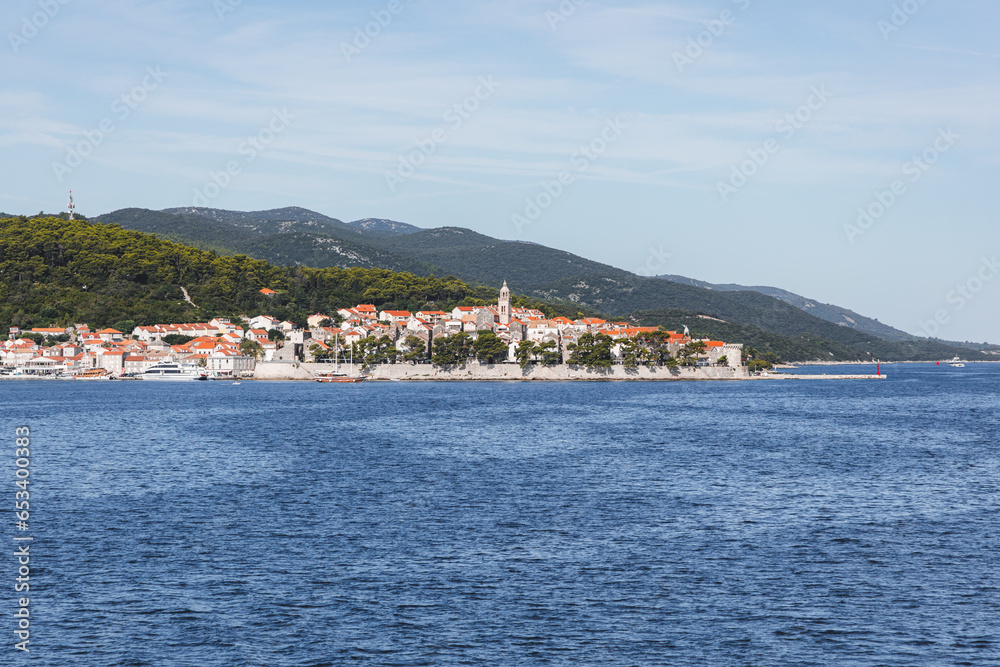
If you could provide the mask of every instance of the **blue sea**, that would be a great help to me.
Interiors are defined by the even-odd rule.
[[[1000,665],[1000,365],[883,365],[884,381],[497,383],[282,383],[2,382],[5,496],[0,592],[2,664],[129,666],[440,665]],[[17,652],[14,536],[31,535],[30,655]],[[31,522],[27,533],[14,529],[14,428],[31,427]],[[809,372],[873,372],[871,367],[827,367]]]

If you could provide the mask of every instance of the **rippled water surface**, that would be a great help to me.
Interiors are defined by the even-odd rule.
[[[379,383],[352,385],[305,383],[85,383],[1,382],[11,471],[14,425],[32,427],[32,665],[1000,665],[1000,469],[1000,365],[970,365],[963,369],[925,365],[885,366],[889,380],[686,383]],[[1,586],[4,609],[13,609],[13,559],[7,557]],[[13,518],[4,521],[5,551],[10,552]],[[10,616],[0,634],[13,645]]]

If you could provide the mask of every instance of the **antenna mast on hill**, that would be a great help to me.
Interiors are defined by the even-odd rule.
[[[74,220],[75,205],[72,194],[72,191],[70,191],[69,196],[68,208],[69,214],[69,220]]]

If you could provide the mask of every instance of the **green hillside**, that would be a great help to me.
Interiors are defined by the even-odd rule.
[[[104,327],[131,320],[137,325],[206,320],[216,316],[235,316],[264,312],[302,324],[310,313],[331,311],[361,302],[376,304],[380,308],[420,310],[427,308],[444,309],[496,300],[497,290],[468,285],[452,277],[438,278],[394,272],[383,269],[280,267],[241,255],[227,256],[170,242],[148,234],[124,230],[117,226],[51,217],[30,219],[21,217],[0,220],[0,327],[18,326],[25,328],[86,322],[93,327]],[[553,314],[576,315],[576,309],[518,297],[515,301],[519,306],[543,308]],[[259,292],[264,287],[277,291],[275,297],[266,297]],[[180,287],[185,287],[194,305],[185,301]]]

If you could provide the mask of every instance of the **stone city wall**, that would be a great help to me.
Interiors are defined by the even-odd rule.
[[[523,370],[516,364],[483,365],[472,363],[447,369],[428,364],[397,363],[380,365],[368,371],[372,380],[444,381],[449,380],[536,380],[557,381],[580,380],[723,380],[744,379],[748,377],[747,368],[715,367],[704,367],[671,369],[664,367],[650,368],[643,366],[633,369],[617,366],[589,371],[585,368],[565,365],[551,366],[541,366],[533,365]],[[309,380],[315,378],[315,374],[333,371],[332,364],[277,362],[263,362],[257,364],[253,379],[264,380]],[[347,369],[341,365],[341,372]]]

